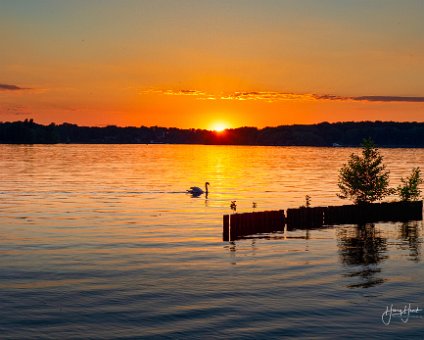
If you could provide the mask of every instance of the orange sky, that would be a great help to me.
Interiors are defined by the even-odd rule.
[[[0,14],[0,37],[3,47],[0,56],[0,122],[32,118],[39,123],[68,122],[84,125],[148,125],[208,128],[219,122],[229,127],[313,123],[325,121],[370,120],[424,121],[424,1],[338,1],[334,0],[266,1],[138,1],[134,0],[110,1],[72,1],[68,2],[23,0],[4,2]]]

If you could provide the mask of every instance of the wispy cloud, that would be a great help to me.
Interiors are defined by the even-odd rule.
[[[278,101],[286,101],[309,100],[314,100],[313,96],[309,94],[303,94],[289,93],[266,91],[254,91],[250,92],[237,92],[226,94],[221,95],[219,99],[224,100],[236,100],[245,101],[249,100],[270,102],[270,103]]]
[[[357,101],[378,102],[424,102],[424,97],[398,96],[348,96],[326,95],[320,95],[314,94],[313,97],[318,100],[324,100],[347,101]]]
[[[0,107],[0,116],[4,115],[5,117],[10,116],[23,116],[32,117],[37,114],[31,112],[31,111],[28,107],[21,105],[7,105],[7,104]]]
[[[0,91],[18,91],[27,90],[31,90],[31,88],[20,87],[20,86],[9,84],[0,84]]]
[[[142,94],[161,94],[165,95],[184,96],[206,96],[206,93],[202,91],[189,89],[181,89],[177,90],[171,89],[156,89],[152,88],[154,89],[145,89],[140,91],[139,93]]]
[[[140,91],[140,94],[157,94],[177,96],[192,96],[199,100],[221,100],[254,101],[262,101],[270,103],[282,101],[353,101],[376,102],[424,102],[424,97],[392,96],[345,96],[324,94],[293,93],[273,91],[254,91],[218,93],[209,92],[193,89],[149,89]]]
[[[369,101],[388,102],[424,102],[424,97],[413,97],[393,96],[362,96],[360,97],[355,97],[351,98],[354,100],[363,101]]]
[[[306,100],[304,99],[314,100],[313,95],[303,94],[288,93],[268,91],[256,91],[234,92],[223,92],[217,93],[191,89],[147,89],[139,92],[141,94],[157,94],[177,96],[193,96],[200,100],[231,100],[246,101],[251,100],[272,102],[286,100]]]

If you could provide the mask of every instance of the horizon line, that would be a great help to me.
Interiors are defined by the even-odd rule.
[[[64,122],[59,123],[55,122],[47,123],[38,123],[32,118],[25,118],[24,120],[8,121],[1,121],[0,119],[0,124],[4,124],[23,123],[31,123],[43,126],[56,125],[66,125],[64,124],[75,125],[81,128],[105,128],[109,127],[126,128],[139,128],[143,127],[148,128],[161,128],[168,129],[191,130],[200,130],[204,131],[217,132],[216,130],[208,128],[204,128],[190,127],[186,128],[173,126],[145,125],[137,125],[139,126],[131,125],[118,125],[114,124],[100,125],[79,125],[78,123]],[[389,120],[385,121],[379,120],[364,120],[358,121],[349,120],[345,121],[337,121],[331,122],[327,121],[323,121],[315,123],[305,124],[299,123],[274,125],[274,126],[269,125],[262,127],[253,126],[245,125],[236,127],[232,127],[226,128],[219,132],[235,130],[245,128],[251,128],[259,130],[270,128],[284,127],[295,126],[315,126],[325,124],[333,125],[340,124],[345,124],[352,123],[356,124],[365,123],[381,123],[412,124],[424,124],[424,120],[422,121],[399,121]]]

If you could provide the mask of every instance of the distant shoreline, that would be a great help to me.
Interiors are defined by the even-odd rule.
[[[0,142],[0,145],[28,146],[43,145],[57,145],[61,146],[72,145],[145,145],[149,146],[164,145],[197,146],[233,146],[256,147],[274,147],[287,148],[291,147],[302,148],[334,148],[331,146],[305,145],[253,145],[231,144],[211,144],[189,143],[6,143]],[[424,146],[382,146],[378,145],[378,149],[424,149]],[[353,145],[349,146],[345,146],[339,147],[339,149],[360,148],[362,147],[359,145]]]
[[[242,127],[219,132],[202,129],[186,129],[158,127],[119,127],[115,126],[97,127],[86,127],[68,123],[44,125],[36,123],[32,120],[27,119],[23,121],[7,122],[0,122],[0,144],[149,144],[224,145],[267,146],[298,146],[321,147],[358,147],[364,138],[372,138],[378,147],[385,148],[424,148],[424,123],[412,122],[385,122],[377,121],[355,122],[323,123],[307,125],[286,125],[259,129],[255,127]]]

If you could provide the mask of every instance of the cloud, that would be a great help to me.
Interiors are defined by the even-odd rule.
[[[20,87],[20,86],[8,84],[0,84],[0,91],[15,91],[30,90],[31,88]]]
[[[269,91],[257,91],[235,92],[227,92],[215,93],[192,89],[146,89],[139,92],[141,94],[156,94],[178,96],[192,96],[200,100],[225,100],[252,101],[250,100],[272,102],[286,100],[306,100],[304,99],[314,100],[314,96],[307,94],[286,93]]]
[[[0,116],[1,114],[8,115],[21,115],[30,116],[34,115],[28,107],[21,105],[11,105],[9,106],[3,107],[0,111]]]
[[[369,101],[388,102],[424,102],[424,97],[419,97],[389,96],[363,96],[359,97],[352,97],[353,100],[364,101]]]
[[[314,94],[310,95],[316,100],[327,100],[342,101],[353,100],[352,97],[345,97],[341,96],[324,94],[325,95]]]
[[[225,100],[236,100],[245,101],[249,100],[260,101],[265,101],[270,103],[280,101],[285,101],[308,100],[312,100],[315,98],[309,94],[301,94],[289,93],[266,91],[253,91],[251,92],[236,92],[228,94],[221,95],[218,99]]]
[[[181,89],[177,90],[171,89],[157,89],[151,88],[149,89],[145,89],[138,92],[141,94],[161,94],[165,95],[184,96],[206,96],[206,93],[202,91],[189,89]]]
[[[314,98],[318,100],[325,100],[348,101],[356,101],[379,102],[424,102],[424,97],[420,97],[398,96],[352,96],[348,97],[332,95],[316,95],[315,93]]]
[[[424,97],[390,96],[345,96],[324,94],[293,93],[273,91],[255,91],[216,93],[208,92],[192,89],[182,89],[178,90],[172,89],[148,89],[140,91],[141,94],[157,94],[177,96],[192,96],[199,100],[221,100],[254,101],[262,101],[270,103],[284,101],[354,101],[377,102],[424,102]]]

